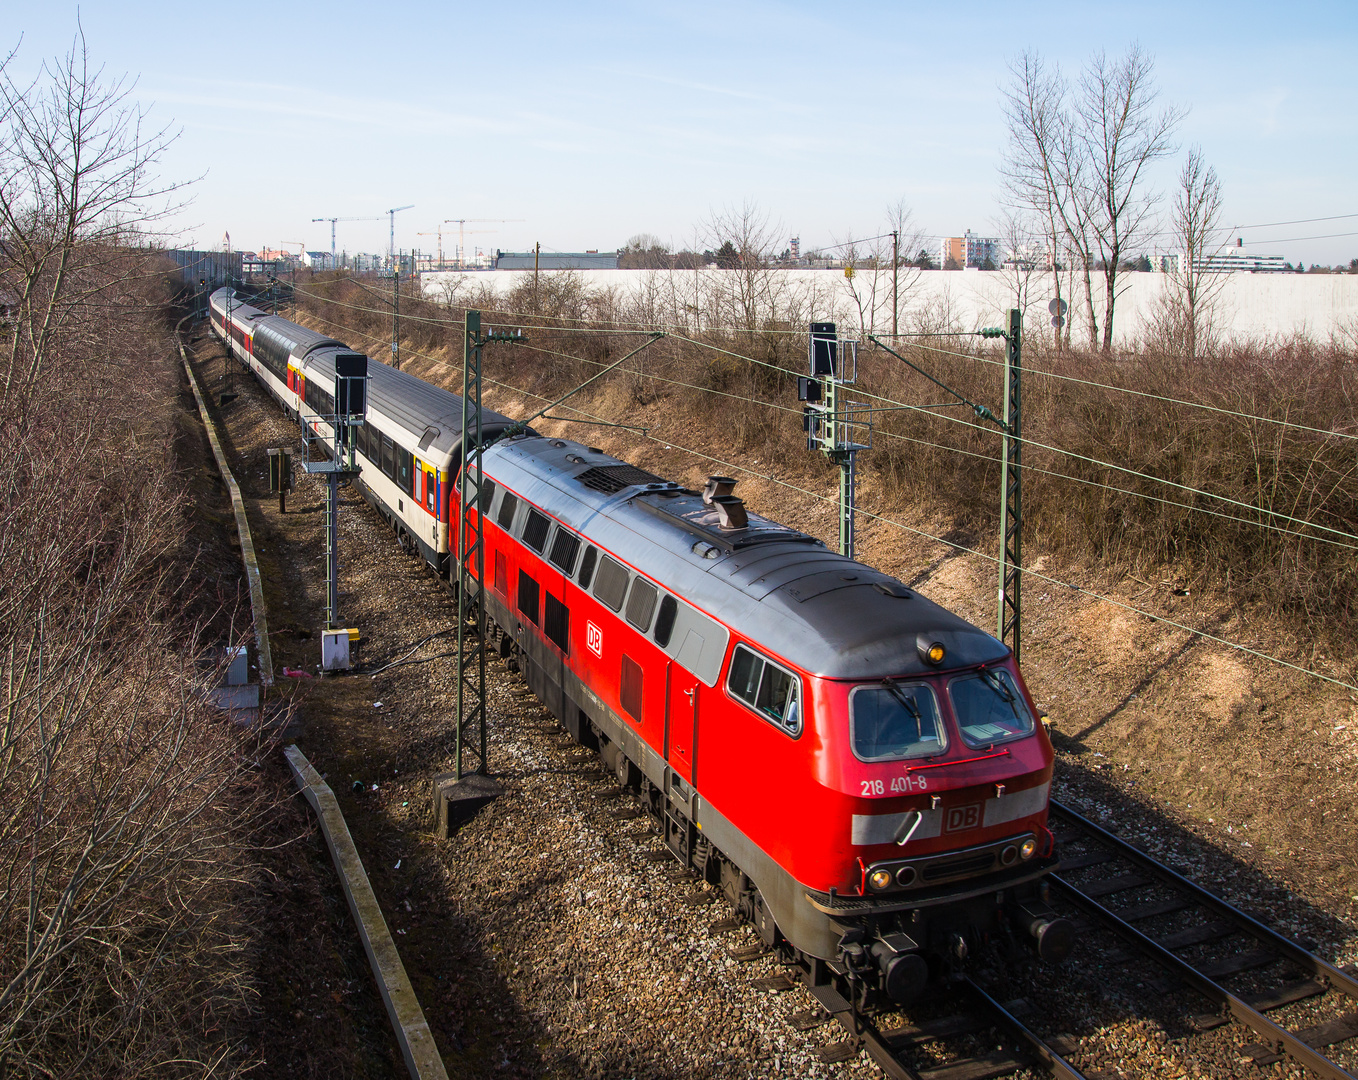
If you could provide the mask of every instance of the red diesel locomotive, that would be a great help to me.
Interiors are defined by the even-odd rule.
[[[820,540],[747,510],[729,478],[711,477],[702,492],[691,491],[581,443],[517,431],[506,417],[487,413],[482,504],[486,578],[478,590],[505,655],[576,740],[597,749],[622,784],[639,790],[663,825],[664,841],[676,857],[722,890],[764,938],[806,968],[813,987],[848,984],[856,1005],[880,995],[902,1003],[919,996],[931,980],[961,965],[982,938],[998,935],[1029,942],[1044,959],[1060,960],[1073,945],[1073,929],[1045,903],[1044,878],[1057,864],[1046,816],[1054,753],[1010,652],[1001,642],[885,574],[827,549]],[[399,416],[404,430],[436,432],[444,470],[463,460],[459,397],[371,360],[369,427]],[[375,429],[361,437],[359,488],[400,531],[404,509],[387,504],[383,460],[366,457]],[[419,548],[440,576],[450,576],[447,523],[457,517],[456,487],[438,483],[435,542]],[[260,378],[304,422],[326,428],[324,414]],[[304,378],[334,374],[315,351],[294,361]],[[292,338],[309,342],[319,336],[296,326]]]

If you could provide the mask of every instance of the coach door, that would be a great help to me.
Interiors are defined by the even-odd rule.
[[[697,716],[699,680],[682,666],[672,660],[667,663],[667,683],[668,687],[665,738],[665,756],[672,769],[687,783],[694,784],[694,762],[696,758]]]

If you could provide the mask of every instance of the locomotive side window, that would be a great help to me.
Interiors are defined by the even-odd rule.
[[[539,623],[539,585],[533,578],[521,570],[519,573],[517,601],[517,608],[528,620],[535,624]]]
[[[658,595],[658,591],[652,583],[639,576],[634,579],[626,610],[627,621],[645,634],[649,629],[655,609]]]
[[[502,596],[507,596],[507,564],[505,552],[496,550],[494,564],[494,587]]]
[[[731,693],[794,737],[800,734],[802,727],[800,704],[800,681],[796,675],[741,646],[737,646],[733,653],[727,684]]]
[[[525,523],[522,536],[524,543],[533,550],[541,554],[544,549],[550,525],[550,519],[534,508],[530,508]]]
[[[481,497],[480,502],[481,512],[488,512],[494,499],[496,491],[496,486],[494,481],[488,478],[483,475],[481,483]]]
[[[546,635],[563,653],[569,653],[569,611],[563,603],[549,593],[545,597],[543,628]]]
[[[621,609],[627,588],[629,575],[623,566],[608,556],[604,556],[600,559],[593,594],[603,603],[616,612]]]
[[[850,695],[850,719],[853,749],[856,756],[863,761],[893,760],[941,753],[947,746],[946,730],[941,723],[937,701],[932,689],[925,683],[910,684],[884,680],[881,684],[858,686]]]
[[[568,576],[573,573],[575,562],[579,550],[580,542],[579,537],[567,530],[558,526],[552,545],[549,561],[560,569]]]
[[[656,622],[653,635],[656,642],[662,649],[668,646],[672,636],[678,609],[677,602],[673,596],[666,594],[660,602],[659,615]]]
[[[957,678],[949,682],[949,693],[963,741],[972,748],[981,748],[1027,736],[1034,730],[1033,718],[1012,676],[1005,669],[988,669]]]
[[[581,563],[579,578],[580,589],[588,589],[590,584],[597,560],[597,549],[589,545]]]
[[[497,517],[497,523],[503,529],[507,530],[511,527],[518,503],[517,497],[512,493],[506,490]]]

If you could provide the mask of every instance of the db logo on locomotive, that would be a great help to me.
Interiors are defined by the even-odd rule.
[[[981,804],[968,805],[950,808],[947,813],[944,831],[950,833],[975,828],[980,824]]]
[[[602,657],[602,630],[595,624],[591,621],[587,621],[586,626],[586,644],[590,651],[597,657]]]

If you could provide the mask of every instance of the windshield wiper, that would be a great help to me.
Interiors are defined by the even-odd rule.
[[[1013,693],[995,673],[983,667],[980,671],[982,677],[992,689],[1002,696],[1006,701],[1012,705],[1015,699]]]
[[[921,713],[914,701],[909,697],[889,678],[884,678],[881,683],[915,720],[918,731],[922,730],[923,718]]]

